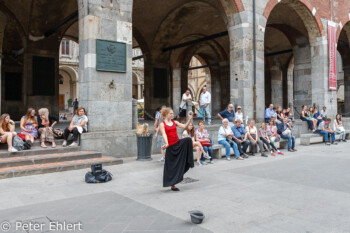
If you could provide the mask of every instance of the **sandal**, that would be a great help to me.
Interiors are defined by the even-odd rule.
[[[39,145],[43,148],[47,148],[48,147],[44,144]]]
[[[180,188],[179,190],[176,186],[175,188],[171,188],[172,191],[180,191]]]

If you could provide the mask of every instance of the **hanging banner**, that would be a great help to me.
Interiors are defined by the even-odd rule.
[[[337,79],[336,60],[336,23],[332,22],[333,21],[328,21],[328,34],[329,54],[329,90],[334,91],[338,90],[337,89]]]

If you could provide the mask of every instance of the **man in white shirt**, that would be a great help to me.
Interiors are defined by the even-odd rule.
[[[327,108],[324,106],[322,110],[321,109],[320,114],[323,120],[325,120],[327,117]]]
[[[207,90],[207,89],[205,85],[202,90],[202,92],[200,96],[200,101],[201,111],[203,115],[203,122],[205,122],[205,113],[206,113],[208,120],[208,124],[211,125],[211,119],[210,108],[209,108],[211,101],[211,95]]]
[[[190,100],[192,101],[192,97],[190,93],[191,93],[190,90],[191,89],[187,89],[185,93],[183,94],[182,99],[180,105],[179,119],[180,123],[184,123],[184,122],[186,118],[186,113],[187,107],[186,102]]]

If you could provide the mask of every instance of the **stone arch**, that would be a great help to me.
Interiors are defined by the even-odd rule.
[[[286,4],[297,12],[299,16],[304,22],[309,34],[309,40],[313,42],[316,38],[322,36],[324,32],[323,31],[323,25],[320,17],[317,11],[316,12],[314,16],[312,12],[317,9],[313,7],[313,5],[308,1],[310,0],[299,0],[301,1],[293,0],[269,0],[264,10],[263,15],[266,19],[268,19],[271,13],[276,6],[276,5],[281,4]]]

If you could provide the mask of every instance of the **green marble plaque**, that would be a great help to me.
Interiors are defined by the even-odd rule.
[[[97,39],[96,42],[96,70],[100,71],[121,72],[126,72],[126,44],[124,43],[117,42],[113,41],[101,40]]]

